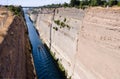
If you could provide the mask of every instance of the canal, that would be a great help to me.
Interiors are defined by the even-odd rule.
[[[24,14],[28,30],[29,36],[30,41],[32,46],[32,54],[34,62],[36,72],[37,76],[38,79],[66,79],[66,78],[61,72],[57,66],[54,60],[50,54],[46,49],[39,36],[37,33],[35,28],[28,15],[24,12]]]

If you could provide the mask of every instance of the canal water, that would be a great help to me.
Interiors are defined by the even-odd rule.
[[[24,14],[25,18],[28,29],[29,37],[32,47],[32,53],[35,67],[36,71],[36,72],[38,79],[65,79],[65,78],[61,73],[57,67],[52,57],[48,51],[47,51],[38,35],[34,26],[29,17],[25,12]]]

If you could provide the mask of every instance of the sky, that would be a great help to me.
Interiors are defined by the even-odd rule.
[[[57,3],[62,3],[66,2],[69,3],[71,1],[69,0],[0,0],[0,5],[15,5],[28,6],[41,6],[54,3],[54,4]]]

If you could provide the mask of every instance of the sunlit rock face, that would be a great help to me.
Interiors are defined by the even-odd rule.
[[[120,60],[120,18],[117,17],[120,17],[120,8],[110,8],[106,9],[100,8],[94,8],[86,10],[86,12],[85,16],[83,20],[82,27],[80,30],[79,36],[78,51],[76,62],[78,62],[76,67],[76,71],[78,71],[80,75],[81,73],[87,78],[81,78],[84,79],[119,79],[120,77],[120,68],[119,70],[120,62],[119,64]]]
[[[68,76],[72,76],[72,79],[120,79],[120,68],[119,70],[120,64],[120,15],[120,8],[91,8],[84,10],[72,8],[64,8],[50,9],[44,8],[43,9],[39,9],[35,10],[39,13],[35,14],[32,14],[31,12],[30,16],[34,23],[35,23],[36,27],[39,32],[40,36],[45,43],[49,46],[55,55],[56,59],[57,57],[61,63],[62,63],[68,74]]]

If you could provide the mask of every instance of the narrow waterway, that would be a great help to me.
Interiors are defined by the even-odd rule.
[[[40,40],[38,33],[37,35],[36,29],[35,29],[33,24],[29,18],[30,17],[26,14],[24,14],[26,22],[28,28],[29,38],[33,48],[32,49],[32,53],[34,61],[36,72],[38,79],[65,79],[65,78],[61,73],[57,67],[52,57],[48,51],[46,49],[42,43],[41,38]]]

